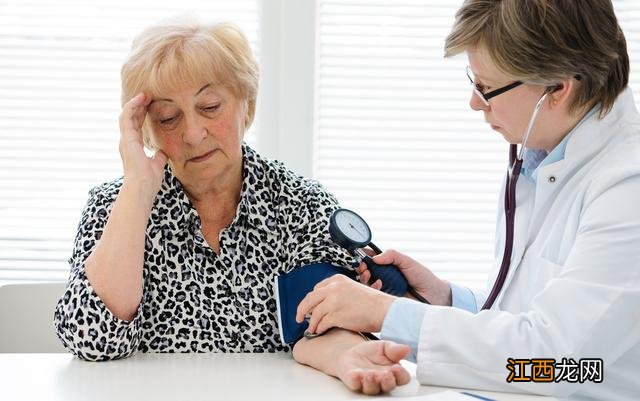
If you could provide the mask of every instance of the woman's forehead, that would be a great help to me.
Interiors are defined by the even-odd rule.
[[[173,93],[178,93],[188,89],[196,91],[200,90],[203,86],[208,85],[215,87],[224,81],[225,75],[213,68],[205,68],[202,64],[194,65],[193,60],[187,60],[182,63],[177,60],[166,60],[156,65],[150,65],[147,74],[147,84],[151,93],[158,96],[164,96]]]
[[[152,102],[172,102],[178,98],[196,98],[206,96],[214,96],[224,98],[228,97],[230,93],[228,89],[222,85],[215,83],[203,83],[201,82],[196,84],[190,83],[184,83],[183,85],[167,88],[151,90],[151,95],[154,100]]]
[[[507,80],[512,80],[512,77],[510,77],[499,69],[495,64],[486,49],[480,45],[467,50],[467,56],[469,61],[469,65],[475,77],[484,81],[494,81],[499,82]]]

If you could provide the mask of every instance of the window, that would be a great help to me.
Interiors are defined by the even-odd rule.
[[[320,0],[318,22],[316,102],[316,130],[314,154],[314,175],[337,195],[344,207],[355,209],[368,221],[372,229],[374,243],[383,249],[396,248],[423,262],[444,278],[474,287],[484,287],[487,273],[493,263],[495,220],[498,195],[507,164],[508,144],[484,124],[482,115],[469,110],[470,89],[465,75],[466,57],[462,56],[449,60],[443,60],[444,40],[451,27],[461,1],[408,0],[404,1],[364,0]],[[627,38],[632,67],[631,86],[639,91],[640,45],[640,3],[626,0],[614,3]]]
[[[192,0],[176,1],[74,0],[0,0],[0,217],[0,285],[7,282],[66,279],[73,238],[89,188],[122,175],[118,151],[119,71],[134,36],[145,26],[175,15],[192,14],[203,20],[230,20],[238,23],[250,39],[261,65],[261,85],[256,120],[246,139],[263,154],[279,158],[301,173],[311,173],[339,197],[344,206],[354,209],[367,219],[373,230],[375,243],[384,249],[397,248],[421,260],[448,279],[474,286],[483,286],[492,258],[497,195],[506,165],[507,144],[483,124],[481,115],[468,111],[469,88],[464,73],[465,57],[443,60],[443,42],[461,1],[441,0],[266,0]],[[628,41],[632,67],[631,87],[640,90],[640,4],[635,0],[613,0]]]
[[[259,4],[258,0],[210,1],[148,1],[102,0],[98,1],[64,0],[53,2],[29,0],[0,0],[0,142],[0,283],[41,280],[65,280],[68,275],[68,264],[77,225],[90,188],[123,175],[118,151],[120,100],[120,68],[128,53],[132,38],[147,25],[178,15],[194,15],[203,21],[230,20],[240,25],[257,51],[258,46]],[[255,134],[248,132],[247,139],[251,143]]]

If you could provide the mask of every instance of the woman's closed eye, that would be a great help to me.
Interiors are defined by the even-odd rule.
[[[212,104],[201,107],[201,110],[208,113],[212,113],[218,110],[220,106],[220,103],[215,103],[217,104]]]
[[[178,118],[178,116],[176,115],[170,115],[172,116],[163,117],[159,118],[159,123],[162,125],[170,125],[175,122]]]

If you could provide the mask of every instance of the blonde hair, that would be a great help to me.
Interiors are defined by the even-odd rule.
[[[618,23],[610,0],[466,0],[456,14],[456,20],[445,44],[445,58],[481,46],[500,70],[518,80],[530,83],[551,86],[566,78],[576,77],[579,82],[569,108],[573,112],[601,104],[600,117],[607,114],[617,97],[628,84],[629,72],[629,59],[624,35]]]
[[[236,98],[246,102],[245,130],[249,128],[254,118],[258,86],[259,70],[247,39],[236,25],[229,23],[219,23],[211,25],[203,25],[194,20],[190,19],[162,23],[145,29],[133,41],[131,51],[121,70],[122,95],[121,100],[123,105],[137,94],[143,91],[159,97],[166,93],[179,90],[188,85],[210,84],[223,86],[231,91]],[[143,130],[146,145],[149,145],[149,130],[146,121]]]

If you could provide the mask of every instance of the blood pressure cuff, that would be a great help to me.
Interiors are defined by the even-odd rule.
[[[336,274],[343,274],[355,280],[357,274],[353,271],[326,263],[316,263],[295,268],[288,273],[274,278],[274,285],[276,296],[278,315],[279,331],[282,343],[286,345],[293,343],[300,339],[308,326],[308,322],[297,323],[295,319],[298,305],[307,294],[312,291],[315,285],[319,282],[327,278]]]

